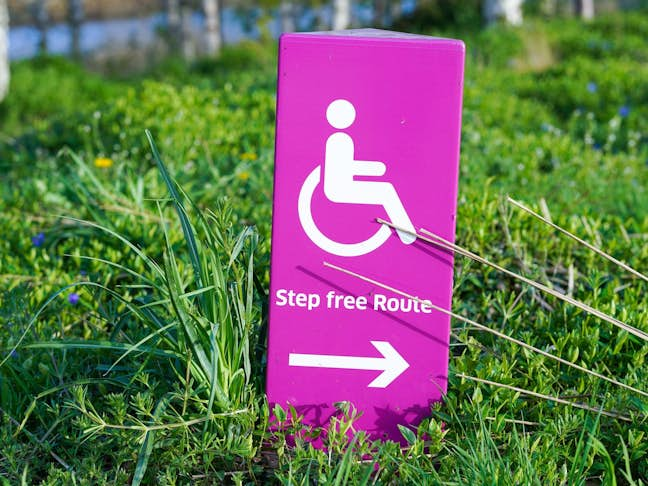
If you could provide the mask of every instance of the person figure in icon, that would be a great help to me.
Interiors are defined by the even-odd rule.
[[[346,133],[339,131],[329,136],[326,143],[324,171],[324,193],[330,201],[340,203],[382,205],[385,209],[389,218],[394,225],[415,232],[414,226],[409,218],[395,189],[391,183],[379,181],[360,181],[354,180],[355,176],[381,177],[386,173],[386,165],[379,161],[372,161],[356,160],[354,156],[354,143],[352,138]],[[339,130],[343,130],[351,126],[355,120],[356,112],[354,106],[348,100],[338,99],[329,104],[326,113],[327,120],[331,126]],[[397,230],[397,234],[404,244],[411,244],[416,240],[416,236],[403,231]]]

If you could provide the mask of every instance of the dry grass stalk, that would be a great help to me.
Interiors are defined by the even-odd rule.
[[[548,219],[537,213],[521,203],[507,196],[507,201],[516,207],[524,211],[539,220],[566,235],[592,251],[608,260],[637,277],[642,279],[648,282],[648,276],[634,269],[625,263],[615,258],[606,252],[582,239],[563,228],[557,225]]]
[[[413,232],[418,238],[441,248],[461,255],[493,268],[511,277],[524,282],[533,287],[577,307],[582,310],[616,326],[623,330],[648,342],[648,334],[641,330],[636,328],[584,303],[528,278],[511,271],[461,247],[421,227],[420,231],[429,237],[422,236]],[[384,224],[392,228],[407,232],[409,231],[377,217],[377,222]]]
[[[584,404],[563,399],[558,397],[542,394],[535,392],[510,385],[500,383],[467,375],[458,372],[455,376],[462,378],[511,390],[521,394],[531,396],[582,409],[617,419],[629,422],[633,422],[632,418],[618,413],[606,411],[602,409],[594,407]]]
[[[324,266],[341,272],[390,291],[394,293],[418,302],[478,329],[492,334],[498,337],[518,345],[530,351],[534,352],[565,365],[620,387],[628,390],[636,394],[648,397],[648,392],[644,391],[623,383],[613,378],[611,378],[559,357],[535,347],[515,338],[465,317],[431,303],[431,301],[422,299],[383,283],[360,274],[327,262],[323,262]]]

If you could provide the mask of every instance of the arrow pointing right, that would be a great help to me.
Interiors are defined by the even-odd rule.
[[[368,385],[368,387],[385,388],[389,385],[409,367],[409,363],[399,354],[389,342],[381,341],[370,341],[373,346],[378,350],[383,358],[329,355],[307,354],[289,353],[289,366],[366,370],[380,370],[384,371]]]

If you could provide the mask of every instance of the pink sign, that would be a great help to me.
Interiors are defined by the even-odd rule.
[[[365,29],[339,32],[283,35],[280,42],[271,274],[267,393],[270,404],[294,405],[310,425],[324,425],[335,411],[333,402],[348,401],[364,414],[355,425],[375,438],[402,439],[397,425],[417,424],[447,389],[449,318],[423,304],[392,293],[322,265],[326,261],[386,283],[445,308],[451,308],[453,256],[417,241],[412,235],[378,224],[375,218],[383,218],[404,229],[425,228],[454,242],[464,55],[464,44],[459,41]]]

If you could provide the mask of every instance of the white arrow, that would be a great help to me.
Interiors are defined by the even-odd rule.
[[[373,346],[378,350],[383,358],[327,355],[289,353],[289,366],[367,370],[382,370],[383,372],[367,386],[370,387],[385,388],[408,368],[409,364],[403,358],[394,348],[389,342],[379,341],[370,341]]]

